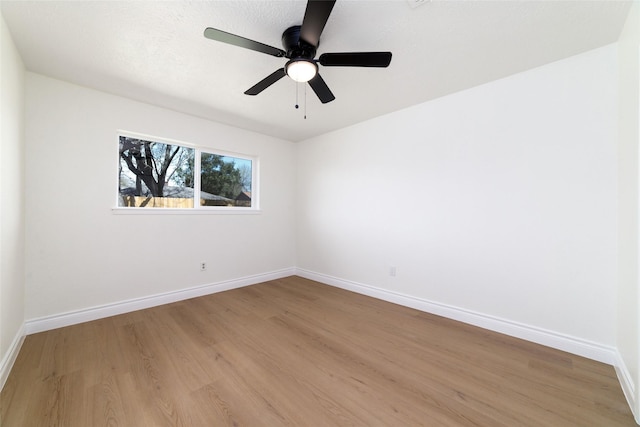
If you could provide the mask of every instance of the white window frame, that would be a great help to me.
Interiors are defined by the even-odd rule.
[[[257,214],[261,213],[259,205],[259,157],[255,156],[207,147],[177,140],[120,130],[116,136],[116,147],[119,147],[120,136],[140,139],[148,141],[171,145],[177,145],[188,148],[194,149],[194,208],[127,207],[118,205],[120,195],[116,187],[115,191],[115,206],[111,209],[114,214],[152,215],[183,214],[194,214],[198,215],[205,214]],[[251,161],[252,172],[251,193],[251,207],[234,206],[236,207],[208,206],[200,206],[201,176],[201,153],[213,154],[228,157],[232,157]],[[117,156],[116,174],[114,182],[118,182],[118,172],[120,165],[120,156]]]

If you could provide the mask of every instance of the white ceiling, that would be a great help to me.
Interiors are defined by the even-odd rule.
[[[353,68],[321,67],[321,74],[337,98],[334,102],[322,105],[308,86],[299,84],[300,109],[296,110],[296,83],[286,77],[256,96],[246,96],[243,92],[284,64],[287,60],[205,39],[202,32],[209,26],[281,48],[280,35],[289,26],[301,24],[307,1],[2,1],[0,8],[28,70],[126,97],[293,141],[298,141],[615,42],[618,38],[631,4],[625,1],[428,1],[414,8],[407,0],[384,1],[338,0],[322,35],[318,53],[358,51],[393,51],[390,68]],[[307,119],[303,118],[305,86]]]

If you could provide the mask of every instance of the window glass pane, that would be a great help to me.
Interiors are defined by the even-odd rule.
[[[205,206],[244,207],[252,207],[251,191],[252,185],[252,161],[248,159],[225,156],[203,152],[201,155],[201,196],[200,205]]]
[[[191,148],[128,137],[120,136],[119,143],[120,164],[119,169],[119,189],[118,206],[127,207],[186,208],[193,208],[194,192],[194,166],[195,150]]]

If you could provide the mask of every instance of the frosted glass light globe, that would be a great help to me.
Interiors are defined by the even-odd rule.
[[[315,77],[317,73],[318,69],[317,65],[313,61],[302,59],[295,59],[290,61],[286,64],[285,68],[287,75],[297,82],[307,82]]]

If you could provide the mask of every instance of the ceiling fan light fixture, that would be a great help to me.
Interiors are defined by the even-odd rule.
[[[209,39],[266,54],[279,58],[285,58],[289,59],[285,66],[278,69],[244,92],[247,95],[255,96],[288,75],[291,79],[297,82],[308,82],[310,87],[323,104],[333,101],[335,97],[317,70],[320,64],[325,67],[374,67],[383,68],[389,66],[392,56],[391,52],[350,52],[324,53],[316,60],[315,58],[320,41],[320,37],[337,0],[308,0],[302,24],[289,27],[282,34],[281,40],[284,50],[266,44],[210,27],[205,29],[204,36]],[[429,0],[407,0],[416,2]]]
[[[318,71],[318,67],[314,61],[306,59],[291,59],[285,66],[285,70],[287,75],[295,81],[303,83],[311,80],[316,76]]]

